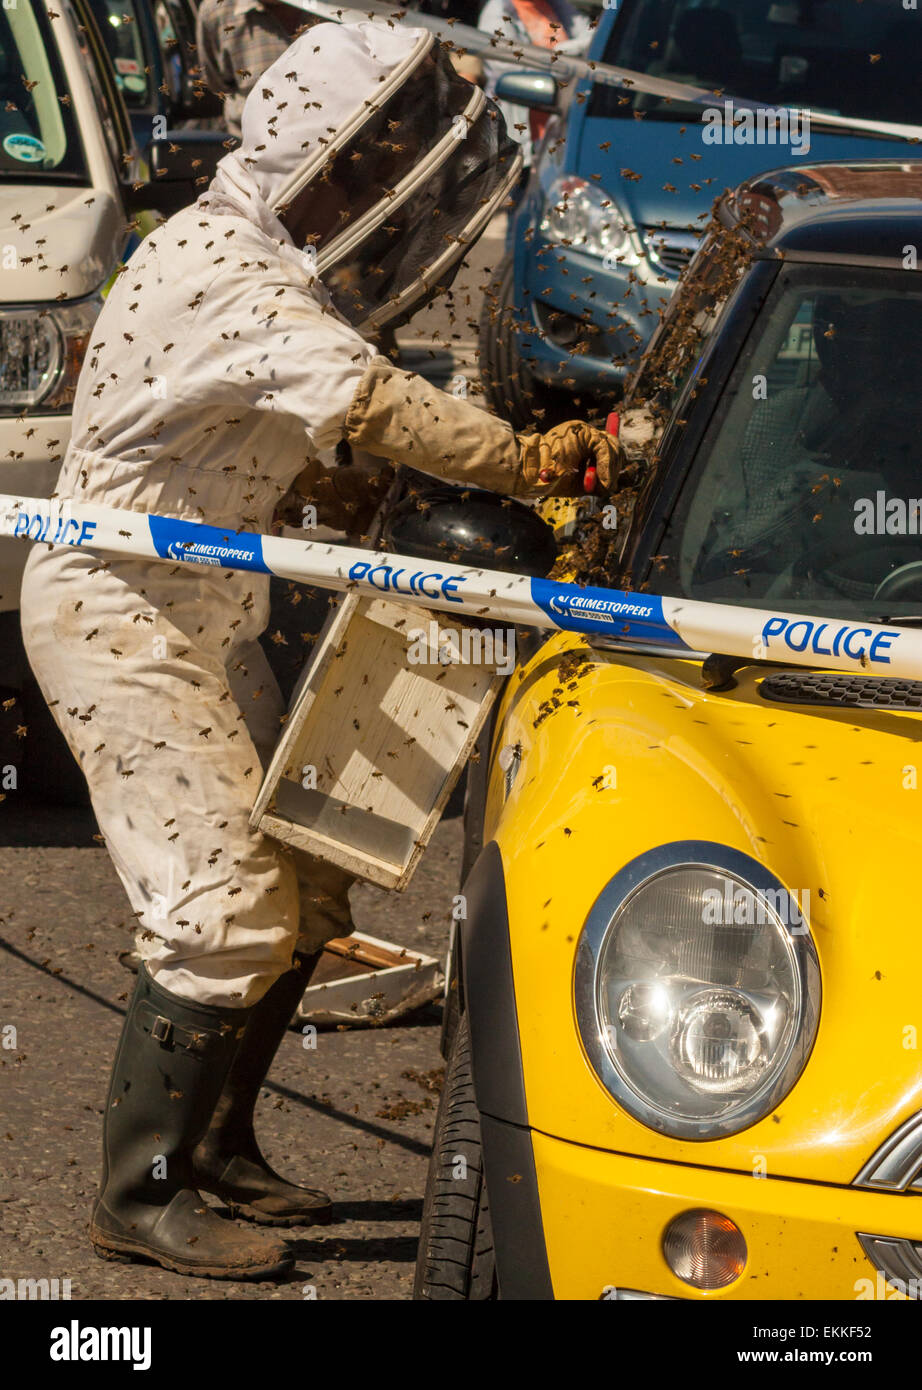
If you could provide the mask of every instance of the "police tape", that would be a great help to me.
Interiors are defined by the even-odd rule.
[[[585,634],[627,646],[646,646],[676,653],[712,653],[857,673],[922,679],[922,632],[911,629],[591,587],[325,543],[230,530],[190,521],[75,502],[0,496],[0,534],[99,554],[257,572],[340,591],[353,590],[471,617]]]

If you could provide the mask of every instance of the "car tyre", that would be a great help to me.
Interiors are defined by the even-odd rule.
[[[493,1237],[483,1165],[480,1119],[474,1094],[468,1016],[462,1015],[457,1027],[438,1112],[423,1211],[414,1293],[416,1300],[489,1300],[498,1298]]]
[[[572,398],[564,391],[548,387],[537,379],[519,350],[519,337],[516,327],[517,315],[513,301],[513,258],[508,254],[501,263],[484,298],[479,327],[479,367],[486,403],[493,413],[506,420],[518,431],[533,428],[545,429],[574,417],[576,407]]]

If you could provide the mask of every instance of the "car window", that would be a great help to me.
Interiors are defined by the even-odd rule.
[[[78,38],[85,67],[93,92],[98,115],[116,174],[121,176],[126,170],[125,157],[132,153],[133,145],[124,107],[113,79],[112,70],[106,51],[100,48],[101,36],[92,30],[92,25],[82,25],[78,26]]]
[[[42,5],[21,0],[17,5],[0,7],[0,180],[19,181],[38,178],[46,182],[73,179],[85,181],[88,176],[74,120],[71,96],[57,53],[49,19]]]
[[[153,6],[153,14],[165,77],[169,90],[170,98],[173,103],[179,103],[183,95],[183,82],[184,74],[181,36],[177,31],[177,14],[162,0],[156,0]]]
[[[911,273],[791,269],[781,273],[749,338],[675,505],[650,582],[658,590],[706,600],[827,612],[867,619],[919,613],[922,600],[922,490],[918,462],[922,440],[922,414],[915,391],[906,387],[922,374],[922,292]]]
[[[132,0],[90,0],[91,8],[113,66],[116,83],[128,109],[146,109],[154,103],[154,79],[149,56],[146,52],[138,5]]]
[[[912,120],[917,104],[918,76],[922,63],[922,28],[918,16],[892,0],[726,0],[631,0],[623,5],[604,51],[604,61],[665,79],[684,82],[770,105],[803,107],[851,117],[898,121]],[[700,115],[701,107],[650,96],[596,84],[593,94],[593,113],[621,117],[643,112],[654,118],[687,121]]]

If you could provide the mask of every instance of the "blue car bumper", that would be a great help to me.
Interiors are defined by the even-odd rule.
[[[537,202],[529,202],[519,211],[514,236],[514,295],[520,352],[540,382],[570,391],[587,391],[604,397],[622,384],[649,339],[696,244],[696,237],[676,230],[644,233],[644,255],[610,267],[599,257],[559,245],[549,245],[537,230],[540,220]]]

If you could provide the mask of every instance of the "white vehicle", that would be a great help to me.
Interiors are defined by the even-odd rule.
[[[137,242],[137,214],[147,209],[168,213],[193,200],[222,149],[220,132],[169,132],[154,129],[142,164],[112,68],[86,0],[58,0],[49,8],[40,0],[15,0],[0,7],[0,493],[48,496],[53,489],[70,434],[70,413],[77,379],[109,281]],[[28,545],[0,538],[0,687],[24,691],[29,714],[30,677],[19,634],[19,591]],[[182,147],[164,164],[169,142]],[[142,169],[149,170],[151,183],[139,182]]]

